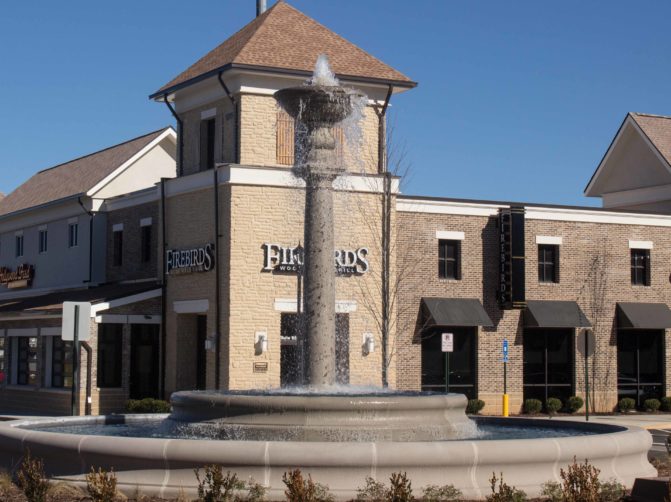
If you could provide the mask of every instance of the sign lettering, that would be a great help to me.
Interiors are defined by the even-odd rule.
[[[15,271],[13,271],[6,267],[0,267],[0,283],[10,289],[25,287],[30,286],[34,277],[34,269],[33,265],[25,264],[20,264]]]
[[[166,250],[166,274],[192,273],[197,272],[205,272],[211,270],[215,263],[214,248],[214,244],[208,243],[202,247],[180,250]]]
[[[263,270],[270,272],[280,272],[301,273],[304,262],[304,250],[301,246],[291,247],[285,247],[279,244],[271,243],[265,243],[262,245],[264,252],[264,263]],[[369,252],[367,247],[362,247],[355,250],[341,249],[334,250],[334,264],[337,274],[344,275],[364,274],[368,272],[369,268],[369,264],[367,256]]]
[[[454,352],[453,333],[442,333],[441,344],[441,348],[442,352]]]
[[[524,207],[512,207],[499,209],[499,277],[498,294],[500,309],[524,308],[526,304],[525,293],[525,254],[524,249],[525,229],[525,212]]]

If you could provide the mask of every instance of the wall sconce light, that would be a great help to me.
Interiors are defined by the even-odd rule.
[[[206,351],[210,351],[214,349],[214,340],[210,338],[206,338],[204,342],[204,348]]]
[[[262,332],[256,332],[255,337],[255,351],[256,355],[260,355],[267,352],[268,348],[268,338],[266,332],[260,331]]]
[[[364,355],[367,355],[373,353],[375,349],[375,342],[374,337],[372,333],[364,333],[363,336],[363,347]]]

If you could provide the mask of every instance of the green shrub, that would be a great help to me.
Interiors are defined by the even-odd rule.
[[[433,485],[429,485],[422,489],[423,495],[419,500],[422,502],[446,502],[457,501],[461,499],[463,494],[459,489],[450,484],[441,486]]]
[[[469,399],[466,409],[466,413],[469,414],[477,414],[484,408],[485,404],[486,403],[482,400],[478,399],[471,399],[470,401]]]
[[[541,412],[542,408],[542,401],[535,399],[528,399],[524,401],[523,409],[525,414],[537,414]]]
[[[665,412],[671,411],[671,397],[667,396],[668,397],[662,397],[660,401],[661,404],[660,409],[663,411],[667,411]]]
[[[485,500],[488,502],[523,502],[528,500],[526,493],[522,491],[508,485],[504,482],[502,472],[500,475],[500,479],[497,478],[494,471],[490,480],[491,495],[487,496]],[[497,486],[497,481],[499,482],[498,487]]]
[[[387,500],[394,502],[413,502],[411,482],[407,477],[407,472],[392,473],[390,480],[390,488],[387,493]]]
[[[126,403],[126,411],[130,413],[170,413],[170,405],[167,401],[151,398],[145,398],[140,400],[128,400]]]
[[[563,502],[562,493],[562,488],[560,484],[553,481],[549,481],[542,484],[541,487],[542,488],[541,495],[547,499],[547,502]]]
[[[634,399],[630,398],[622,398],[618,403],[618,407],[621,412],[626,413],[627,413],[635,408],[636,403],[635,403]]]
[[[49,485],[44,472],[44,466],[42,460],[33,458],[27,449],[20,467],[17,474],[16,484],[23,492],[29,502],[46,502]]]
[[[228,471],[224,477],[222,465],[206,465],[204,468],[204,475],[202,480],[200,476],[200,469],[194,469],[198,485],[197,490],[199,502],[228,502],[233,500],[233,492],[236,490],[243,490],[245,487],[245,483],[238,479],[236,474]]]
[[[583,399],[579,396],[572,396],[567,399],[565,404],[567,411],[572,414],[577,412],[583,407],[584,403]]]
[[[644,402],[644,409],[648,412],[657,412],[659,409],[661,405],[660,401],[657,399],[652,398],[650,399],[646,399]]]
[[[623,500],[626,495],[627,497],[627,490],[625,486],[618,482],[614,478],[609,481],[601,483],[599,495],[599,502],[617,502]]]
[[[100,467],[97,472],[92,466],[90,473],[86,475],[87,492],[93,502],[114,502],[117,496],[117,489],[116,491],[117,480],[112,469],[109,473]]]
[[[386,496],[387,489],[384,483],[380,482],[369,476],[365,479],[366,484],[365,487],[357,489],[357,494],[356,501],[368,501],[373,502],[383,500]]]
[[[555,415],[562,407],[562,401],[557,398],[549,398],[546,402],[546,409],[549,415]]]

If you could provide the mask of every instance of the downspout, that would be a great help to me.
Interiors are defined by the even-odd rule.
[[[177,124],[178,130],[177,132],[178,136],[178,176],[182,177],[183,173],[184,144],[183,141],[183,121],[176,112],[174,108],[170,103],[167,94],[163,96],[163,100],[166,105],[175,119]]]
[[[234,110],[234,163],[238,164],[240,163],[239,154],[239,109],[237,101],[231,93],[223,80],[221,71],[217,75],[218,80],[222,88],[231,102],[233,106]]]
[[[389,85],[386,97],[381,109],[375,109],[378,120],[378,173],[383,175],[382,220],[382,252],[383,250],[381,277],[382,286],[381,290],[382,296],[382,340],[381,347],[382,369],[382,387],[388,387],[388,346],[390,322],[390,264],[391,258],[390,251],[391,229],[391,187],[392,177],[388,170],[387,161],[385,116],[393,90],[393,86]]]
[[[81,342],[81,346],[85,349],[87,357],[87,375],[86,392],[85,411],[85,415],[91,415],[92,383],[92,362],[93,352],[91,346],[86,341]]]
[[[220,294],[220,277],[219,262],[220,264],[219,247],[220,232],[219,223],[219,201],[218,178],[218,171],[216,167],[213,171],[214,209],[214,216],[215,238],[214,242],[215,264],[215,320],[216,324],[215,335],[215,389],[220,390],[220,369],[221,337],[220,333],[221,321]]]
[[[88,283],[92,283],[92,270],[93,266],[92,262],[93,254],[93,222],[95,214],[87,209],[82,202],[79,196],[77,200],[83,210],[89,217],[89,240],[88,279],[83,282]]]
[[[166,357],[166,352],[167,330],[166,324],[167,314],[167,302],[166,295],[167,284],[166,264],[165,264],[167,245],[166,240],[166,222],[165,199],[165,184],[166,178],[162,177],[160,181],[161,211],[161,281],[161,332],[160,355],[160,373],[159,392],[162,399],[165,399]]]

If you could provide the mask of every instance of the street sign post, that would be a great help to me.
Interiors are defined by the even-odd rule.
[[[505,418],[509,416],[509,397],[507,393],[507,367],[509,350],[508,340],[504,338],[502,347],[503,359],[503,383],[504,387],[503,392],[502,410],[502,414]]]
[[[445,392],[449,394],[449,354],[454,351],[454,346],[453,333],[442,333],[441,342],[441,349],[445,354]]]
[[[61,338],[65,341],[73,341],[73,356],[72,360],[73,368],[72,390],[71,401],[71,411],[73,416],[78,415],[77,404],[77,397],[79,389],[79,371],[80,341],[85,341],[89,339],[90,335],[90,322],[91,304],[87,302],[63,302]]]

